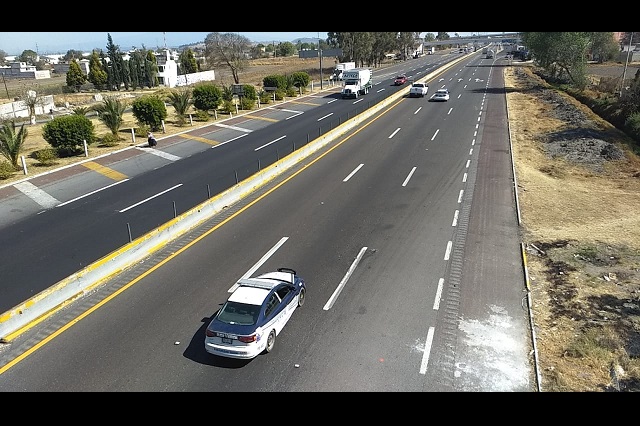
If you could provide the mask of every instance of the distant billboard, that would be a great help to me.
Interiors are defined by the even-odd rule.
[[[301,50],[297,53],[299,53],[299,58],[303,59],[310,58],[314,58],[319,57],[319,52],[322,52],[322,57],[338,57],[343,55],[342,49],[328,49],[319,51],[315,49],[313,50]]]

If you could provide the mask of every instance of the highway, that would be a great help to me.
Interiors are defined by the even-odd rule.
[[[524,287],[512,186],[504,93],[500,69],[477,53],[430,81],[430,92],[443,86],[451,90],[451,100],[443,104],[405,97],[310,159],[175,243],[43,321],[0,348],[0,391],[533,391],[527,312],[522,307]],[[204,200],[208,188],[215,193],[235,183],[235,174],[245,177],[277,158],[321,127],[354,116],[361,103],[373,103],[397,89],[392,86],[394,74],[422,75],[443,57],[436,55],[405,62],[377,77],[373,91],[356,101],[339,99],[332,94],[229,127],[199,130],[188,138],[180,137],[164,151],[180,159],[143,157],[117,163],[123,182],[95,193],[95,186],[112,184],[99,175],[69,178],[85,184],[43,186],[59,200],[80,200],[42,211],[42,206],[2,226],[3,238],[18,245],[27,231],[35,234],[20,248],[45,264],[39,269],[29,262],[1,273],[34,287],[10,292],[13,301],[49,285],[119,246],[128,223],[138,236]],[[236,280],[250,271],[255,275],[282,266],[295,268],[308,284],[307,299],[278,338],[274,351],[250,361],[233,361],[210,356],[203,349],[204,328]],[[270,152],[255,155],[268,145]]]

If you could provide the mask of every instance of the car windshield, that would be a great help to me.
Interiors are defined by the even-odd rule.
[[[218,314],[218,320],[227,324],[250,325],[254,325],[257,321],[260,309],[260,306],[227,301]]]
[[[400,76],[396,77],[396,79],[400,80],[406,78],[403,76]]]

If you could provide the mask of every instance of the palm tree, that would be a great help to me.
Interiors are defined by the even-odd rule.
[[[192,93],[190,89],[173,90],[168,96],[169,101],[175,109],[177,116],[179,125],[183,125],[187,122],[185,116],[187,111],[191,105],[192,101]]]
[[[9,160],[13,167],[17,170],[18,168],[18,161],[25,139],[28,134],[28,130],[22,125],[17,134],[15,131],[16,126],[14,121],[10,121],[12,122],[4,123],[0,129],[0,153]]]
[[[119,130],[124,121],[123,115],[126,109],[127,104],[114,96],[104,98],[103,103],[98,105],[93,108],[98,114],[98,118],[106,127],[110,129],[113,135],[117,138]]]

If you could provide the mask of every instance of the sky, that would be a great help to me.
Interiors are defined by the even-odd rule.
[[[69,50],[90,51],[95,48],[106,49],[108,33],[112,36],[113,43],[119,46],[121,50],[127,50],[133,47],[152,49],[160,47],[177,47],[181,45],[203,42],[210,32],[0,32],[0,49],[10,56],[19,55],[25,50],[32,50],[40,54],[64,54]],[[327,32],[238,32],[253,42],[274,42],[291,41],[301,38],[327,39]],[[471,32],[457,32],[461,36],[473,35]],[[456,32],[449,32],[450,37]],[[492,34],[502,34],[496,32]]]

